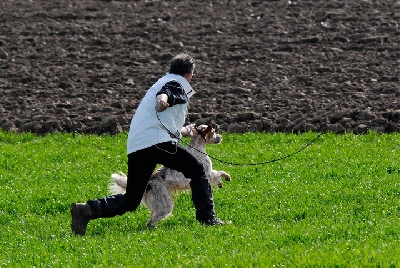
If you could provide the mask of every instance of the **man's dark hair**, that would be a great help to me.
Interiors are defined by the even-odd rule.
[[[195,66],[194,61],[194,59],[187,54],[183,53],[180,53],[171,59],[169,67],[169,73],[176,74],[183,76],[187,73],[189,73],[193,71]]]

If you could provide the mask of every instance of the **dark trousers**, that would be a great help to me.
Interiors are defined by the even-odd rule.
[[[196,219],[200,221],[205,221],[215,216],[213,198],[210,184],[206,177],[205,171],[202,163],[185,148],[181,145],[170,142],[165,142],[132,153],[128,155],[128,176],[126,193],[88,201],[88,203],[91,207],[95,218],[111,217],[124,214],[128,211],[134,211],[140,204],[149,180],[157,165],[160,164],[183,173],[185,177],[191,179],[190,185],[192,190],[192,200],[196,210]]]

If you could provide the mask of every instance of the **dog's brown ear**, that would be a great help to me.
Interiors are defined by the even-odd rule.
[[[213,133],[214,134],[212,125],[210,125],[212,124],[208,125],[206,129],[203,132],[205,136],[205,138],[204,136],[205,140],[207,140],[213,137]]]
[[[213,129],[212,125],[207,125],[207,127],[202,129],[201,127],[202,125],[198,126],[195,126],[195,127],[197,131],[204,140],[206,140],[210,138],[212,138],[212,137],[214,133],[213,134]]]

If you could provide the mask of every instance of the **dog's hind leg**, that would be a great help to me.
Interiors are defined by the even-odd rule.
[[[171,194],[166,187],[165,183],[161,180],[153,179],[149,181],[148,187],[143,197],[144,202],[151,212],[151,216],[147,223],[147,227],[153,227],[161,220],[170,216],[173,209],[173,200]]]

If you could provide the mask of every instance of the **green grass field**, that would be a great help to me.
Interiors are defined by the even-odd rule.
[[[232,224],[208,228],[196,223],[190,192],[176,195],[173,215],[153,229],[145,227],[150,212],[142,205],[136,212],[113,218],[91,221],[85,237],[75,237],[70,230],[70,203],[106,196],[110,174],[119,170],[126,172],[126,133],[115,136],[99,136],[56,134],[40,137],[30,134],[15,134],[0,132],[0,248],[0,267],[114,267],[118,266],[139,267],[259,267],[282,266],[347,266],[354,267],[371,266],[394,267],[400,265],[400,133],[391,134],[341,135],[325,134],[312,145],[298,154],[282,161],[260,166],[231,166],[214,161],[214,168],[224,170],[231,174],[233,181],[224,183],[224,188],[214,190],[217,216]],[[316,136],[316,133],[292,134],[259,134],[249,133],[244,135],[225,134],[222,145],[210,145],[207,150],[211,155],[229,162],[241,163],[262,162],[289,154],[299,149]]]

